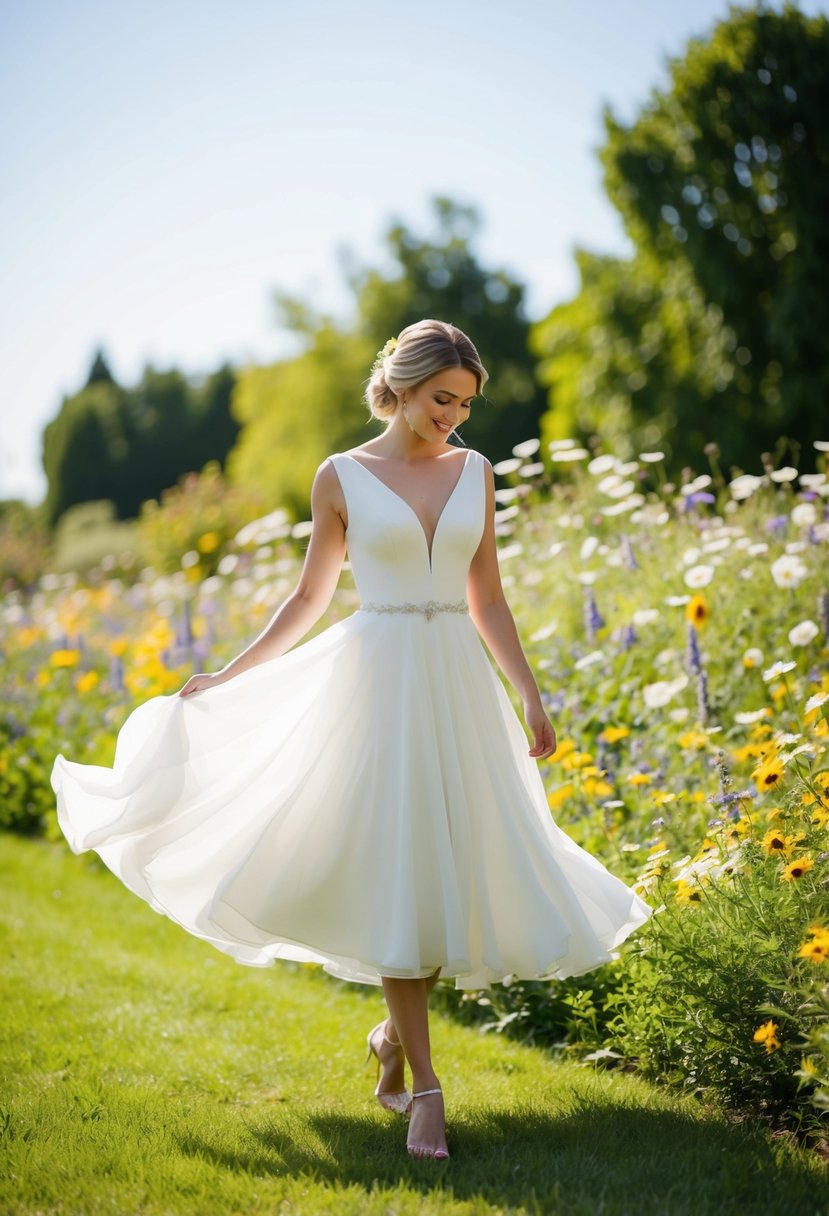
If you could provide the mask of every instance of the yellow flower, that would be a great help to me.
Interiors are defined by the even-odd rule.
[[[686,619],[694,623],[697,627],[705,623],[710,615],[708,605],[704,595],[698,593],[692,596],[686,607]]]
[[[622,726],[607,726],[597,737],[610,744],[614,743],[630,734],[630,728]]]
[[[79,673],[75,681],[75,688],[78,692],[83,693],[89,691],[97,686],[99,682],[99,674],[95,671],[88,671],[83,673]]]
[[[829,792],[829,769],[826,769],[815,775],[815,784],[825,791]]]
[[[593,758],[590,753],[573,750],[566,756],[561,759],[562,768],[571,769],[586,766],[592,762]]]
[[[779,1028],[778,1024],[770,1020],[758,1027],[753,1036],[753,1041],[764,1044],[767,1053],[771,1053],[775,1050],[781,1048],[781,1043],[777,1036],[777,1032]]]
[[[773,758],[757,766],[752,772],[752,777],[760,790],[771,789],[778,785],[782,778],[784,770],[782,763],[778,759]]]
[[[683,880],[679,880],[675,897],[678,903],[687,904],[701,902],[703,898],[702,892],[698,886],[693,886],[687,883]]]
[[[812,937],[802,944],[797,953],[798,957],[803,957],[816,964],[829,960],[829,928],[819,925],[811,925],[808,930]]]
[[[76,666],[80,657],[80,651],[71,649],[57,649],[52,654],[50,660],[52,666],[57,667],[69,667]]]
[[[685,749],[702,749],[709,743],[709,737],[703,732],[690,730],[685,732],[678,737],[678,741],[680,746]]]
[[[111,640],[108,645],[107,649],[110,655],[118,657],[124,654],[128,648],[129,643],[127,637],[122,635]]]
[[[221,542],[221,537],[216,531],[210,531],[201,535],[196,543],[197,549],[202,553],[206,554],[215,551]]]
[[[583,781],[583,790],[586,795],[597,799],[602,798],[609,798],[614,792],[612,785],[604,781],[590,778]]]
[[[655,805],[662,805],[676,800],[677,795],[672,792],[653,790],[650,794]]]
[[[637,785],[643,785],[650,784],[653,780],[653,774],[644,772],[636,772],[628,775],[626,779],[630,784]]]
[[[785,881],[798,880],[813,867],[814,863],[809,857],[803,857],[792,861],[785,867],[781,875],[781,880]]]
[[[762,844],[768,854],[777,853],[786,853],[791,846],[790,838],[785,835],[780,829],[772,829],[763,836]]]
[[[574,787],[572,783],[567,783],[558,789],[548,793],[547,798],[548,804],[551,809],[557,809],[564,802],[574,794]]]
[[[822,806],[818,806],[812,811],[811,820],[819,826],[821,827],[825,827],[829,826],[829,811]]]
[[[566,739],[558,742],[555,752],[548,758],[550,762],[560,762],[562,758],[575,750],[576,746],[575,742],[571,739]]]

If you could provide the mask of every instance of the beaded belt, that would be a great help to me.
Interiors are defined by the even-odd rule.
[[[468,603],[464,600],[452,602],[444,602],[431,600],[417,603],[409,602],[386,604],[371,602],[365,602],[361,604],[361,610],[370,612],[385,613],[422,613],[430,621],[435,614],[444,612],[461,613],[469,613]]]

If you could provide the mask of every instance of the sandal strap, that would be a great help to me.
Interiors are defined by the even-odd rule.
[[[412,1097],[415,1098],[422,1096],[430,1094],[442,1093],[442,1088],[434,1088],[423,1091],[419,1091],[412,1094]]]

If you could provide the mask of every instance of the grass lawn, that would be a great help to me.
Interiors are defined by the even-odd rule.
[[[157,914],[118,883],[92,856],[74,857],[59,845],[4,836],[0,840],[0,930],[3,942],[3,980],[0,1210],[5,1214],[177,1214],[250,1213],[396,1216],[530,1214],[670,1216],[829,1214],[829,1173],[819,1160],[754,1126],[729,1126],[722,1117],[628,1075],[557,1062],[540,1052],[434,1017],[432,1037],[437,1071],[446,1092],[449,1162],[412,1161],[405,1152],[406,1120],[384,1113],[373,1099],[374,1071],[364,1065],[366,1032],[383,1014],[381,989],[333,981],[318,968],[279,962],[272,969],[246,969]]]

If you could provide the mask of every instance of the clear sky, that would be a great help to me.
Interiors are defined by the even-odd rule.
[[[267,362],[293,351],[292,338],[277,328],[270,295],[277,286],[343,318],[349,303],[337,252],[348,247],[362,264],[383,264],[382,233],[393,218],[425,233],[430,223],[429,200],[436,192],[479,207],[483,223],[475,248],[485,265],[505,268],[528,285],[528,315],[538,318],[575,291],[574,246],[624,254],[629,247],[615,212],[604,197],[596,151],[603,141],[602,106],[629,121],[654,86],[665,84],[667,60],[728,12],[725,0],[584,0],[579,4],[560,0],[355,0],[139,0],[134,5],[101,0],[0,0],[0,230],[3,244],[0,259],[0,496],[42,500],[41,432],[67,395],[83,386],[96,348],[102,347],[118,380],[131,385],[147,362],[193,374],[210,371],[223,360]],[[827,4],[803,0],[803,12],[827,12]]]

